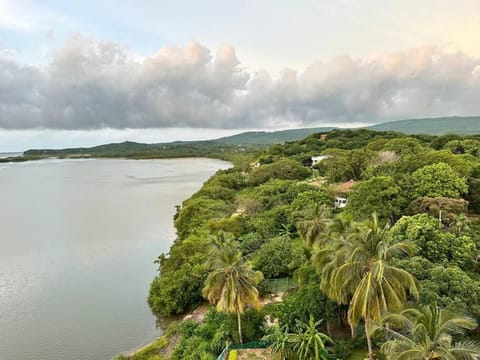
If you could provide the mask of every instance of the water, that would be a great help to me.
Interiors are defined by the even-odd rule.
[[[147,343],[160,334],[146,301],[149,284],[156,272],[153,262],[158,254],[167,251],[174,237],[173,219],[174,207],[200,188],[201,184],[220,168],[227,168],[229,163],[208,159],[177,159],[173,160],[46,160],[32,162],[0,165],[0,359],[42,360],[109,359],[119,353]]]

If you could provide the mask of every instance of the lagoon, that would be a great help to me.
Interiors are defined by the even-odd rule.
[[[146,301],[149,285],[156,272],[154,261],[157,255],[168,250],[175,237],[173,222],[174,208],[200,188],[201,184],[218,170],[230,167],[230,163],[210,159],[133,160],[111,159],[66,160],[51,159],[32,162],[0,164],[0,359],[40,360],[75,359],[89,360],[110,359],[116,355],[147,343],[160,334]]]

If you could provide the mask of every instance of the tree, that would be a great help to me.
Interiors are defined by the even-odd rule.
[[[476,157],[480,157],[480,141],[476,140],[471,140],[468,139],[464,140],[453,140],[447,143],[444,148],[449,150],[455,154],[466,154],[464,153],[470,154]]]
[[[319,170],[321,176],[325,176],[330,183],[350,180],[352,176],[352,169],[350,164],[346,156],[347,152],[343,150],[337,149],[329,149],[328,153],[331,157],[320,162],[313,167]]]
[[[420,280],[420,302],[424,304],[435,302],[440,306],[456,312],[468,313],[480,320],[480,284],[478,275],[462,271],[458,266],[452,266],[444,267],[440,265],[435,265],[428,270],[425,278]],[[469,298],[469,302],[464,300]]]
[[[291,206],[293,210],[297,212],[307,208],[313,208],[316,204],[320,204],[330,206],[334,203],[334,197],[328,194],[326,190],[322,188],[315,188],[310,185],[311,189],[302,192],[298,194],[296,198],[291,202]]]
[[[239,248],[238,243],[234,242],[231,238],[220,233],[214,240],[211,252],[211,256],[207,264],[208,267],[211,271],[206,279],[202,294],[206,298],[212,303],[216,303],[217,310],[228,314],[237,313],[238,330],[240,342],[243,342],[241,322],[241,315],[248,304],[256,308],[260,308],[259,295],[256,287],[264,276],[259,272],[253,271],[250,264],[245,261]]]
[[[425,196],[430,197],[444,197],[457,198],[466,193],[468,189],[464,178],[459,177],[448,164],[440,162],[432,165],[428,165],[414,172],[412,176],[417,197]]]
[[[412,138],[406,137],[404,138],[397,138],[389,140],[382,148],[384,150],[389,150],[394,151],[397,155],[401,156],[408,155],[416,155],[426,150],[421,144],[419,140]]]
[[[394,238],[401,241],[409,240],[414,243],[417,249],[417,254],[433,262],[445,265],[457,265],[462,268],[466,269],[470,269],[477,253],[475,242],[469,237],[461,234],[457,235],[453,233],[445,231],[439,227],[438,220],[426,214],[418,214],[411,217],[404,217],[398,221],[392,229],[391,233]],[[459,223],[458,226],[465,226],[465,224]]]
[[[478,214],[480,214],[480,179],[470,179],[468,184],[469,188],[467,199],[469,202],[469,208],[473,211]]]
[[[297,223],[298,232],[302,238],[308,246],[313,246],[314,244],[318,244],[322,235],[330,221],[331,210],[324,205],[316,204],[304,213],[304,218]]]
[[[299,162],[294,160],[288,159],[283,159],[275,162],[271,164],[263,165],[251,172],[250,180],[253,185],[259,185],[273,178],[284,180],[303,180],[311,175],[311,170],[308,169]]]
[[[357,219],[364,219],[375,211],[381,219],[390,220],[394,220],[401,214],[401,210],[405,202],[401,190],[395,183],[393,178],[388,176],[377,176],[364,181],[360,182],[354,186],[354,190],[349,196],[347,211],[352,213]]]
[[[389,227],[380,228],[378,218],[374,213],[371,220],[364,224],[364,232],[359,236],[349,237],[334,242],[333,246],[319,253],[316,259],[325,270],[322,279],[322,289],[336,302],[349,305],[348,320],[352,328],[356,326],[362,318],[365,323],[369,357],[372,358],[372,345],[369,331],[371,322],[379,320],[382,314],[390,310],[400,310],[406,302],[409,293],[418,299],[417,282],[410,273],[391,264],[392,258],[398,255],[413,255],[413,246],[406,242],[389,243],[387,235]]]
[[[311,264],[307,264],[298,269],[295,273],[295,279],[298,285],[297,287],[286,292],[283,297],[282,302],[277,305],[277,315],[281,323],[287,325],[291,329],[295,328],[297,320],[308,322],[311,315],[318,319],[324,319],[329,334],[329,323],[336,319],[339,309],[337,305],[322,292],[319,287],[320,278],[315,269]]]
[[[435,303],[431,305],[407,309],[398,314],[389,314],[383,317],[382,323],[388,325],[381,328],[390,339],[382,345],[381,350],[389,360],[415,359],[422,360],[432,360],[477,359],[480,354],[480,344],[474,341],[468,340],[461,342],[453,343],[453,336],[464,335],[467,330],[471,330],[476,327],[476,321],[467,317],[459,316],[444,309],[440,309]]]
[[[196,307],[202,300],[201,292],[207,273],[205,267],[205,263],[208,257],[208,251],[210,244],[208,238],[192,235],[181,241],[177,240],[171,247],[168,256],[162,254],[158,258],[156,262],[159,266],[158,271],[158,276],[154,278],[151,284],[148,300],[149,305],[156,314],[164,315],[181,314]]]
[[[255,268],[263,273],[266,278],[273,278],[283,276],[288,276],[292,275],[293,271],[301,265],[305,259],[304,252],[301,246],[301,242],[298,238],[296,243],[285,237],[276,237],[269,240],[261,246],[261,248],[255,253],[254,260]]]
[[[451,225],[459,215],[467,213],[468,207],[468,202],[463,199],[454,199],[443,197],[432,198],[426,197],[420,197],[411,202],[406,211],[406,215],[413,215],[421,213],[427,213],[437,219],[441,219],[442,223],[447,226]]]
[[[325,346],[326,343],[334,343],[332,339],[325,334],[319,331],[318,328],[323,320],[315,321],[312,315],[307,323],[300,321],[297,322],[297,333],[290,335],[294,350],[299,356],[299,360],[327,360],[328,358]]]

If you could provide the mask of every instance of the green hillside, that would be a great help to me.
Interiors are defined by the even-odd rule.
[[[218,139],[216,141],[227,144],[238,145],[246,145],[250,144],[261,145],[268,145],[277,143],[281,143],[289,141],[294,141],[302,139],[314,133],[319,133],[331,131],[334,127],[320,127],[318,128],[305,128],[276,131],[266,132],[268,131],[252,131]]]
[[[441,135],[450,133],[461,134],[480,134],[480,116],[474,117],[448,117],[432,118],[416,119],[393,121],[370,126],[369,129],[379,131],[395,131],[407,134],[420,134]]]
[[[273,144],[299,140],[304,138],[314,133],[318,133],[331,131],[334,128],[325,128],[307,128],[267,132],[246,132],[239,134],[214,140],[196,141],[178,141],[169,143],[147,144],[126,141],[126,142],[101,145],[87,148],[53,149],[41,149],[29,150],[25,152],[25,156],[54,156],[65,157],[72,156],[83,157],[87,156],[100,157],[154,158],[185,157],[213,157],[224,158],[223,154],[228,153],[243,153],[250,150],[256,150]]]
[[[134,356],[118,358],[125,360],[179,360],[214,359],[223,353],[225,344],[247,343],[241,349],[256,347],[255,352],[231,352],[226,357],[238,359],[273,359],[272,350],[282,359],[297,359],[298,348],[309,335],[327,331],[335,345],[325,347],[323,359],[409,359],[411,352],[401,357],[396,354],[420,348],[422,359],[430,359],[439,329],[448,341],[439,359],[452,359],[460,346],[471,347],[464,359],[477,359],[480,354],[477,331],[472,331],[480,320],[480,269],[477,258],[480,241],[480,136],[449,136],[413,135],[364,129],[348,130],[334,129],[326,138],[313,134],[301,140],[272,145],[252,154],[243,165],[219,171],[203,184],[202,188],[179,206],[174,219],[177,237],[166,254],[158,254],[158,274],[152,281],[147,302],[158,316],[197,314],[208,299],[213,305],[200,323],[188,320],[173,324],[161,339]],[[453,338],[442,319],[457,323],[474,320]],[[249,305],[243,313],[237,309],[231,311],[221,305],[236,298]],[[328,153],[328,158],[312,166],[311,156]],[[375,331],[365,333],[372,321],[371,309],[376,312]],[[266,300],[264,308],[256,308],[261,294]],[[266,317],[276,319],[272,326],[264,326]],[[294,356],[285,356],[276,349],[283,349]],[[169,357],[157,357],[172,348]],[[397,348],[398,338],[406,341]],[[366,355],[368,348],[376,357]],[[270,350],[257,349],[270,345]],[[249,290],[250,297],[241,298]],[[315,359],[314,354],[303,358]]]
[[[223,157],[222,154],[226,152],[241,152],[263,148],[269,145],[301,140],[313,134],[333,131],[334,127],[320,127],[316,128],[305,128],[275,131],[252,131],[212,140],[200,141],[178,141],[169,143],[147,144],[128,142],[102,145],[89,148],[78,148],[54,150],[43,149],[37,150],[29,150],[25,152],[25,156],[70,156],[117,157],[150,158],[185,157],[198,156]],[[368,127],[368,130],[401,132],[407,134],[418,134],[441,135],[451,133],[470,135],[475,134],[480,134],[480,117],[443,117],[441,118],[415,119],[394,121],[379,124]]]

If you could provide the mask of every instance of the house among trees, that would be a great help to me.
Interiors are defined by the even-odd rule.
[[[319,163],[324,160],[331,158],[331,156],[329,155],[318,155],[320,156],[315,156],[311,157],[312,165],[313,166]]]
[[[354,184],[355,186],[355,181],[351,179],[347,182],[333,186],[333,190],[336,195],[335,197],[334,208],[337,209],[341,209],[346,207],[348,203],[348,198],[347,200],[346,194],[352,191],[352,188]]]
[[[338,209],[345,208],[347,204],[348,200],[347,198],[343,197],[336,196],[335,199],[335,209]]]

